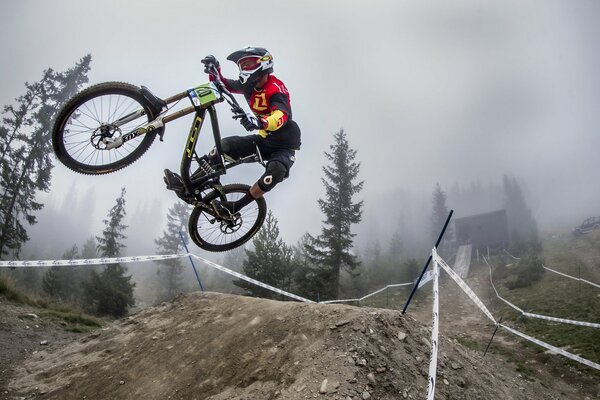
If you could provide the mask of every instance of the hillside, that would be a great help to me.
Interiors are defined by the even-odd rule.
[[[0,399],[211,399],[301,399],[316,398],[346,400],[371,399],[420,399],[426,396],[430,352],[431,286],[425,286],[417,295],[406,316],[395,310],[368,307],[402,308],[408,288],[390,290],[371,297],[362,307],[284,302],[205,292],[186,295],[86,333],[76,333],[92,329],[94,325],[80,326],[77,318],[28,305],[21,305],[0,297]],[[482,356],[494,328],[451,279],[442,276],[440,287],[440,343],[436,399],[600,399],[599,372],[546,352],[500,329],[486,356]],[[510,290],[499,284],[498,289],[505,298],[534,312],[562,317],[597,321],[600,316],[600,291],[550,273],[545,273],[542,279],[529,288]],[[493,313],[524,332],[598,362],[600,353],[597,329],[518,319],[513,311],[496,298],[491,288],[487,265],[474,261],[467,282]],[[600,273],[600,233],[577,238],[553,235],[544,240],[544,257],[546,265],[566,273],[599,282]]]
[[[427,374],[430,349],[428,328],[409,316],[402,317],[396,311],[335,305],[314,305],[266,300],[205,292],[182,296],[170,303],[148,309],[67,344],[33,354],[22,364],[16,367],[6,399],[105,399],[302,399],[313,398],[336,399],[371,399],[424,398],[427,390]],[[436,399],[551,399],[574,398],[577,388],[561,385],[558,392],[553,382],[523,379],[510,364],[491,354],[482,363],[481,354],[444,337],[441,341]]]

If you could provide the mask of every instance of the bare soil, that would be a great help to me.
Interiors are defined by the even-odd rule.
[[[38,352],[27,351],[24,357],[1,358],[0,370],[6,371],[11,381],[1,389],[0,398],[13,399],[208,399],[212,400],[281,399],[422,399],[426,397],[430,347],[430,320],[423,324],[409,314],[403,316],[397,311],[339,305],[320,305],[268,300],[205,292],[182,296],[167,304],[147,309],[84,336],[60,343],[62,333],[56,332],[48,347],[40,347],[36,336],[28,343],[10,340],[13,336],[20,337],[24,329],[20,323],[9,323],[6,328],[14,334],[0,336],[0,347],[14,354],[22,354],[19,348],[25,346]],[[584,390],[567,382],[558,383],[550,377],[530,379],[519,374],[513,365],[496,354],[488,354],[483,363],[480,351],[462,346],[456,339],[441,335],[435,399],[591,399],[600,397],[587,386]],[[481,327],[488,335],[490,328]],[[60,328],[48,327],[47,332]]]

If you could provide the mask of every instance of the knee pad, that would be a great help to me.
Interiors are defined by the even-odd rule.
[[[258,185],[263,192],[269,192],[272,188],[283,180],[287,172],[287,170],[284,164],[278,161],[270,161],[267,165],[265,173],[261,177],[258,182]]]

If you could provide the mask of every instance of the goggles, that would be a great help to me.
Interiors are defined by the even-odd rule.
[[[242,59],[238,62],[239,69],[243,71],[250,71],[254,70],[259,66],[261,62],[261,58],[260,57],[256,57],[252,56],[254,57],[246,57]]]

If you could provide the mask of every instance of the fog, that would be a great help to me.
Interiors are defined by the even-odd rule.
[[[295,243],[305,231],[318,235],[323,217],[316,202],[323,194],[321,169],[334,132],[343,127],[357,155],[365,185],[357,200],[365,200],[363,222],[355,230],[360,247],[378,239],[384,244],[397,229],[406,237],[421,238],[429,227],[430,198],[437,181],[448,194],[448,206],[462,216],[501,208],[502,198],[491,198],[474,204],[451,194],[478,181],[482,186],[501,187],[503,174],[515,176],[525,189],[527,201],[542,230],[570,227],[589,215],[600,215],[599,157],[600,55],[600,4],[596,1],[426,1],[272,1],[252,2],[236,1],[204,2],[180,0],[171,2],[58,0],[50,2],[24,0],[0,4],[0,48],[3,58],[0,80],[0,105],[9,104],[24,91],[23,82],[39,80],[44,69],[65,70],[89,52],[92,56],[90,84],[115,80],[146,86],[163,98],[207,80],[199,60],[208,53],[217,56],[227,77],[237,77],[236,65],[225,60],[228,53],[250,44],[268,48],[275,58],[275,74],[285,82],[291,94],[293,116],[302,129],[303,145],[289,179],[266,196],[285,241]],[[54,170],[51,192],[39,195],[46,207],[39,215],[39,224],[29,229],[38,254],[63,250],[101,232],[103,219],[125,185],[127,189],[128,255],[153,252],[168,209],[177,199],[162,183],[163,168],[177,169],[191,118],[184,118],[166,126],[165,142],[156,141],[146,155],[125,170],[99,177],[78,175],[58,164]],[[251,183],[262,173],[258,166],[243,166],[229,172],[223,181]],[[223,135],[243,134],[243,130],[230,116],[226,106],[218,108]],[[208,150],[212,143],[206,129],[199,145]],[[54,240],[57,225],[61,243]]]

